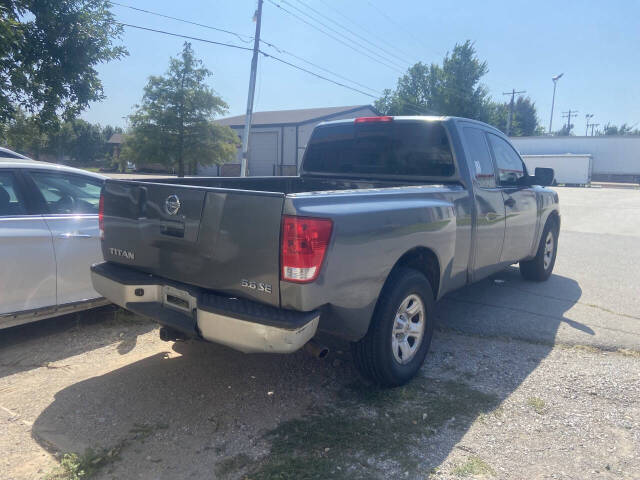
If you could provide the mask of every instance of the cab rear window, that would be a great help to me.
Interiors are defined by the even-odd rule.
[[[345,123],[316,127],[306,149],[303,165],[304,171],[309,172],[360,175],[381,175],[439,177],[450,177],[456,173],[452,154],[445,128],[438,123],[420,121],[414,122]]]

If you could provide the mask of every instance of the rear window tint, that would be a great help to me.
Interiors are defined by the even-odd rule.
[[[377,123],[350,123],[322,126],[315,129],[306,150],[303,162],[304,169],[308,172],[348,174],[354,175],[363,174],[436,177],[449,177],[455,174],[454,161],[446,132],[442,124],[427,122],[381,122]]]

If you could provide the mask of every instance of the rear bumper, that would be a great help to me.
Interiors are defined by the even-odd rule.
[[[177,330],[191,337],[201,338],[213,342],[223,344],[246,353],[262,352],[279,353],[290,353],[299,349],[313,337],[317,330],[320,315],[319,311],[301,312],[280,309],[243,299],[225,297],[206,290],[175,282],[110,263],[105,262],[91,266],[92,283],[96,291],[121,307],[152,319],[160,324]]]

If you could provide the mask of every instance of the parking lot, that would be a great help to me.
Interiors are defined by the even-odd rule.
[[[162,343],[154,323],[109,308],[0,331],[0,479],[42,479],[53,473],[64,454],[88,452],[83,465],[98,479],[323,478],[484,478],[529,479],[640,478],[640,192],[636,189],[590,188],[559,188],[562,218],[559,253],[553,277],[543,284],[524,282],[515,267],[445,297],[437,306],[437,330],[421,376],[406,387],[380,392],[361,381],[351,363],[347,345],[332,341],[330,356],[320,361],[302,352],[292,355],[245,355],[220,346],[196,342]]]

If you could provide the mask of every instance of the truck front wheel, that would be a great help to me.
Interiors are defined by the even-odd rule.
[[[414,377],[422,365],[431,343],[434,325],[434,301],[432,288],[427,278],[419,272],[410,268],[400,267],[393,272],[387,281],[376,307],[368,333],[363,339],[352,344],[352,352],[356,366],[363,376],[383,387],[393,387],[403,385]]]

